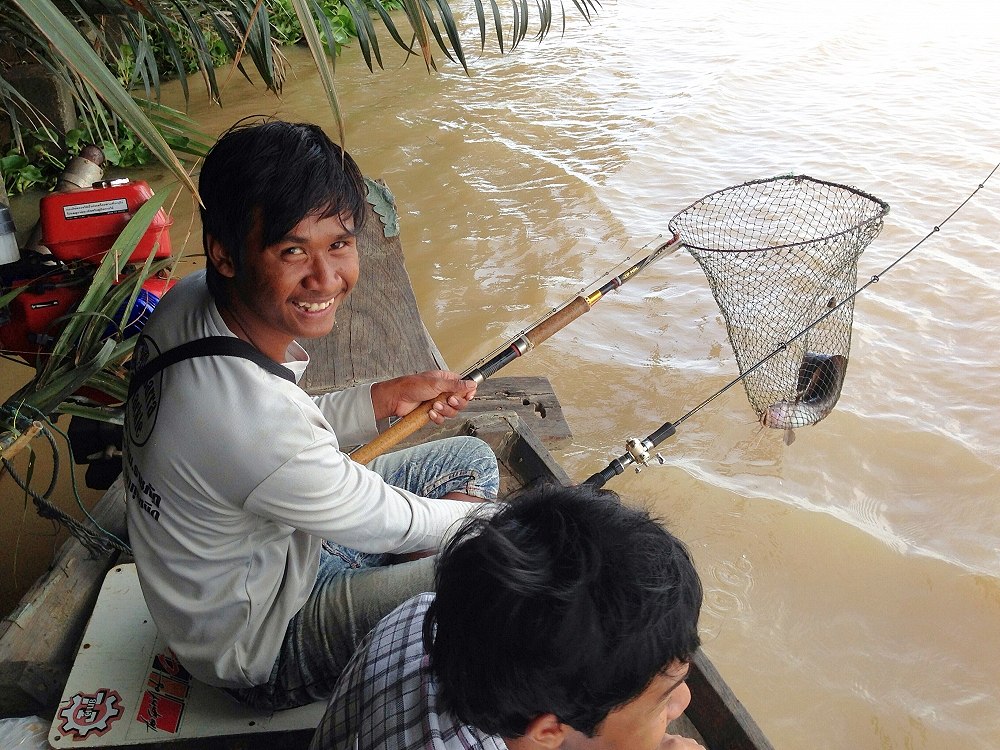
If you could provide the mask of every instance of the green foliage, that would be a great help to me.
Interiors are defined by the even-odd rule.
[[[328,52],[339,55],[342,47],[350,43],[351,38],[358,35],[349,10],[338,0],[316,0],[316,4],[326,18],[333,33],[333,45],[331,49],[330,40],[324,37],[324,47]],[[274,0],[269,6],[270,21],[273,37],[283,44],[297,44],[305,41],[305,36],[294,8],[289,0]],[[316,23],[317,30],[324,31],[321,25]]]
[[[210,61],[213,68],[230,62],[239,40],[223,38],[216,10],[207,5],[190,6],[183,15],[177,8],[165,10],[153,25],[136,18],[137,28],[129,30],[119,21],[118,31],[104,27],[104,58],[112,74],[126,88],[149,88],[150,82],[173,76],[184,77],[198,72],[203,62]],[[1,148],[0,167],[8,194],[15,195],[34,189],[50,190],[69,161],[88,143],[101,147],[109,164],[120,168],[141,167],[154,161],[154,156],[134,131],[106,109],[100,99],[79,97],[74,98],[82,125],[60,136],[43,127],[34,129],[17,127],[15,141]],[[336,55],[359,34],[351,10],[340,0],[310,0],[315,25],[327,53]],[[267,14],[271,40],[280,45],[305,43],[306,38],[291,0],[268,0],[259,12]],[[207,148],[187,132],[162,133],[167,143],[176,151],[203,154]],[[383,12],[402,9],[404,0],[363,0],[366,8]],[[192,34],[192,23],[198,32]],[[150,69],[156,70],[150,79]]]
[[[169,15],[165,15],[161,26],[150,32],[150,47],[160,78],[175,77],[180,74],[195,74],[201,69],[201,58],[196,45],[204,45],[214,68],[233,61],[230,46],[213,23],[212,15],[207,9],[194,18],[201,39],[190,34],[190,26]],[[321,23],[315,23],[324,38],[324,47],[328,53],[338,55],[358,34],[351,12],[340,0],[314,0],[314,10],[324,16],[333,35],[332,46]],[[304,44],[305,36],[291,0],[269,0],[260,11],[267,14],[272,40],[281,45]],[[135,86],[141,77],[136,70],[137,55],[131,44],[123,43],[115,60],[118,78],[124,86]],[[365,0],[364,5],[374,12],[377,5],[386,11],[400,10],[403,6],[402,0]],[[183,71],[177,67],[178,56],[182,63]]]
[[[9,195],[16,195],[31,189],[51,190],[71,159],[89,144],[97,145],[103,150],[107,163],[119,168],[140,167],[153,162],[152,154],[146,145],[128,128],[120,121],[116,121],[114,133],[102,133],[94,126],[85,126],[72,129],[61,138],[47,129],[34,131],[25,135],[23,142],[32,144],[21,153],[13,146],[0,162],[6,190]]]
[[[8,440],[21,430],[17,415],[27,407],[31,414],[50,415],[61,410],[65,401],[84,385],[100,385],[102,380],[107,381],[101,390],[120,395],[126,387],[126,375],[122,367],[131,354],[136,339],[122,337],[122,324],[109,336],[106,330],[125,301],[131,307],[144,280],[154,273],[171,265],[174,259],[154,260],[151,253],[141,268],[128,267],[129,258],[159,209],[169,195],[169,191],[160,191],[141,206],[113,244],[95,271],[87,291],[76,308],[68,317],[50,353],[39,359],[34,377],[0,406],[0,433]]]
[[[0,157],[0,170],[3,174],[5,187],[9,195],[16,195],[32,189],[51,190],[71,159],[89,144],[101,147],[108,165],[122,169],[140,167],[153,163],[156,159],[147,146],[129,126],[109,113],[101,111],[98,118],[81,117],[81,124],[61,136],[45,127],[22,135],[22,149],[11,144],[6,155]],[[198,130],[190,119],[174,109],[138,99],[139,106],[144,109],[167,143],[176,153],[203,156],[210,146],[208,136]]]
[[[8,194],[15,195],[37,187],[44,187],[47,182],[46,176],[38,166],[29,162],[27,158],[13,149],[6,156],[0,157],[0,171],[3,175],[5,188]]]
[[[229,49],[206,13],[195,20],[202,39],[196,41],[189,32],[189,28],[176,19],[168,16],[164,17],[162,26],[153,30],[147,41],[159,76],[163,78],[174,78],[181,74],[186,75],[198,73],[201,68],[196,44],[203,44],[214,68],[232,61]],[[124,42],[119,47],[119,52],[114,61],[116,74],[122,85],[128,88],[136,88],[144,76],[137,68],[137,53],[132,43]]]

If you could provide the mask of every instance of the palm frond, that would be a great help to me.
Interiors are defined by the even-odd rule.
[[[374,27],[372,23],[372,16],[365,4],[356,0],[341,0],[342,4],[346,7],[351,16],[357,36],[360,50],[369,70],[374,70],[372,59],[373,54],[380,68],[384,67]],[[381,9],[381,3],[375,2],[376,6]]]
[[[380,2],[375,2],[375,8],[377,13],[385,28],[389,31],[390,35],[397,45],[411,55],[417,54],[412,47],[412,42],[409,44],[403,40],[391,17]]]
[[[329,63],[306,0],[291,0],[306,39],[315,64],[319,73],[323,88],[336,119],[339,134],[340,142],[345,143],[345,128],[342,114],[335,88],[333,70]]]
[[[201,130],[195,121],[182,112],[155,101],[136,99],[137,103],[149,119],[158,129],[175,152],[185,153],[200,158],[206,156],[213,142],[212,138]]]
[[[467,75],[469,72],[468,67],[462,47],[459,31],[452,12],[447,0],[436,0],[438,11],[450,44]],[[435,34],[439,43],[443,49],[443,45],[439,36]]]
[[[435,68],[430,48],[429,29],[421,4],[421,0],[402,0],[403,9],[409,22],[415,38],[420,49],[426,66],[429,71]]]

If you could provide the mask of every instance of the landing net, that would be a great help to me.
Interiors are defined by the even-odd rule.
[[[881,230],[888,204],[855,188],[802,176],[786,176],[749,182],[710,194],[676,215],[669,223],[706,274],[715,299],[723,315],[750,403],[765,426],[783,429],[815,424],[831,411],[839,398],[849,356],[858,257]]]

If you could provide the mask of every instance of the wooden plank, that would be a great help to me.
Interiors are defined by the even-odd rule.
[[[94,557],[76,540],[71,537],[61,546],[51,567],[24,596],[16,609],[0,623],[0,716],[21,716],[49,712],[58,700],[68,675],[88,616],[95,602],[105,575],[118,558],[117,554]],[[120,478],[96,505],[93,514],[102,526],[122,538],[125,533],[124,489]]]
[[[706,740],[708,749],[721,748],[728,750],[773,750],[773,747],[752,717],[732,691],[704,652],[699,649],[692,662],[687,682],[692,694],[692,702],[685,714]]]
[[[309,393],[320,393],[364,382],[371,382],[432,369],[446,369],[443,359],[422,321],[406,269],[399,236],[386,237],[382,221],[369,204],[367,218],[358,238],[360,261],[360,277],[354,289],[337,313],[337,321],[333,331],[324,338],[300,342],[309,353],[312,361],[300,385]]]
[[[512,411],[519,417],[529,432],[539,439],[549,449],[561,447],[571,442],[572,435],[561,405],[548,379],[540,376],[519,376],[515,377],[497,377],[488,379],[479,386],[476,397],[463,413],[470,417],[480,413],[503,411]]]
[[[501,470],[500,498],[506,497],[515,491],[539,481],[553,482],[568,486],[573,482],[539,439],[517,413],[505,411],[486,412],[469,417],[460,429],[461,433],[478,437],[490,445],[497,457]]]

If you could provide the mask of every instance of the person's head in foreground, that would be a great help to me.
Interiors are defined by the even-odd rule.
[[[438,567],[436,596],[424,623],[424,641],[444,705],[463,722],[504,740],[510,750],[534,748],[649,750],[660,747],[668,724],[685,710],[692,696],[684,681],[699,640],[697,626],[702,597],[702,586],[685,546],[645,512],[623,505],[613,493],[582,486],[550,487],[531,489],[491,518],[467,523],[442,552]]]
[[[278,360],[286,344],[294,338],[315,338],[327,334],[333,326],[336,310],[358,279],[359,263],[355,237],[366,217],[364,180],[355,161],[316,126],[270,119],[241,122],[222,135],[206,157],[199,180],[207,285],[224,317],[235,317],[235,332]]]

